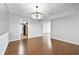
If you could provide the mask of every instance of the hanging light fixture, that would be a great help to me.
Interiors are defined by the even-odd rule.
[[[38,12],[38,6],[36,6],[36,11],[32,13],[32,16],[31,14],[32,19],[37,20],[39,20],[43,18],[43,14],[40,12]]]

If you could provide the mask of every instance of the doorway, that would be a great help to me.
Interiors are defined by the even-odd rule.
[[[25,16],[25,18],[20,19],[20,39],[27,39],[28,37],[28,20]]]

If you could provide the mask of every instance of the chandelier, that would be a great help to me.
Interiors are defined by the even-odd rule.
[[[37,20],[39,20],[43,18],[43,14],[40,12],[38,12],[38,6],[36,6],[36,11],[31,14],[32,19]]]

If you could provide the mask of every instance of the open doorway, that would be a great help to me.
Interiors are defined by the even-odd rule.
[[[20,19],[20,39],[27,39],[28,37],[28,20],[25,16],[25,18]]]

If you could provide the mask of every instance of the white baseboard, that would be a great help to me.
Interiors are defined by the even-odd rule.
[[[73,44],[79,45],[79,43],[68,41],[63,39],[57,38],[52,37],[52,39],[61,40],[59,41],[67,42]]]
[[[40,37],[44,35],[39,35],[37,36],[33,36],[29,37],[28,35],[29,40],[31,38]]]
[[[8,41],[11,42],[20,40],[22,39],[14,39],[12,40]]]

